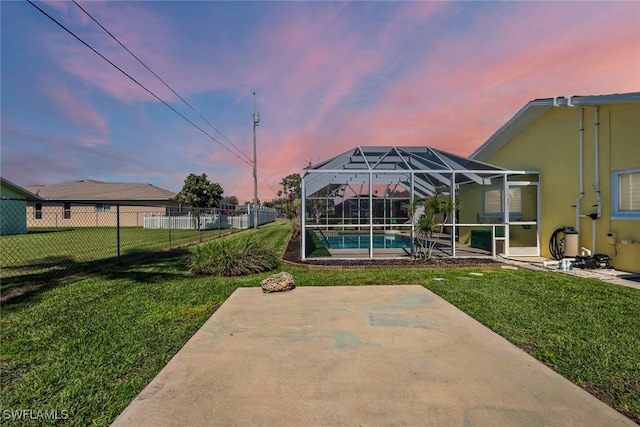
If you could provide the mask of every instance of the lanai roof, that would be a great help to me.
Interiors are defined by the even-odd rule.
[[[358,146],[308,169],[304,177],[305,193],[309,196],[330,185],[368,184],[371,175],[372,184],[397,184],[407,190],[411,188],[411,174],[414,178],[414,194],[424,197],[432,194],[435,189],[441,187],[451,187],[453,174],[457,184],[465,182],[488,183],[486,179],[494,173],[499,174],[505,172],[503,168],[429,147],[407,146],[403,147],[389,146]]]

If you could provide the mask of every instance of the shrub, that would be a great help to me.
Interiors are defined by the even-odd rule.
[[[264,244],[252,236],[241,239],[221,239],[197,246],[192,251],[189,262],[191,272],[197,274],[204,274],[220,276],[238,276],[252,274],[272,270],[278,267],[279,261],[274,249]]]

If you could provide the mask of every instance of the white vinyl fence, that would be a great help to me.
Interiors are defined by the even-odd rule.
[[[144,214],[144,228],[151,229],[221,229],[230,228],[225,220],[225,216],[220,215],[202,215],[198,216],[188,213],[187,215],[177,216],[171,216],[163,214]],[[217,221],[220,216],[221,222]]]
[[[151,229],[193,229],[197,230],[232,229],[246,229],[254,227],[254,210],[249,206],[243,206],[233,215],[225,215],[220,211],[214,214],[208,213],[201,213],[200,215],[189,213],[183,215],[147,214],[144,215],[144,228]],[[260,207],[258,210],[258,225],[274,222],[276,218],[276,213],[275,209]]]

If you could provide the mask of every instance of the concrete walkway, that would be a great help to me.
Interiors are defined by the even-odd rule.
[[[239,288],[218,310],[116,420],[114,426],[528,426],[635,426],[631,421],[551,370],[434,294],[420,286],[362,286],[358,287],[308,287],[277,294],[263,294],[260,288]]]
[[[565,274],[582,278],[588,278],[600,280],[609,283],[632,288],[640,290],[640,274],[627,272],[613,269],[581,269],[577,268],[572,270],[564,271],[557,270],[557,264],[554,266],[545,267],[545,262],[556,263],[559,261],[540,257],[511,257],[509,258],[501,258],[502,262],[523,268],[533,270],[552,271],[561,274]]]

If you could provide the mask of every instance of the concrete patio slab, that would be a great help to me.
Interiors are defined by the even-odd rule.
[[[286,293],[263,294],[260,288],[238,288],[116,420],[114,426],[342,426],[630,426],[634,423],[525,353],[434,294],[420,286],[363,286],[359,287],[302,287]]]

